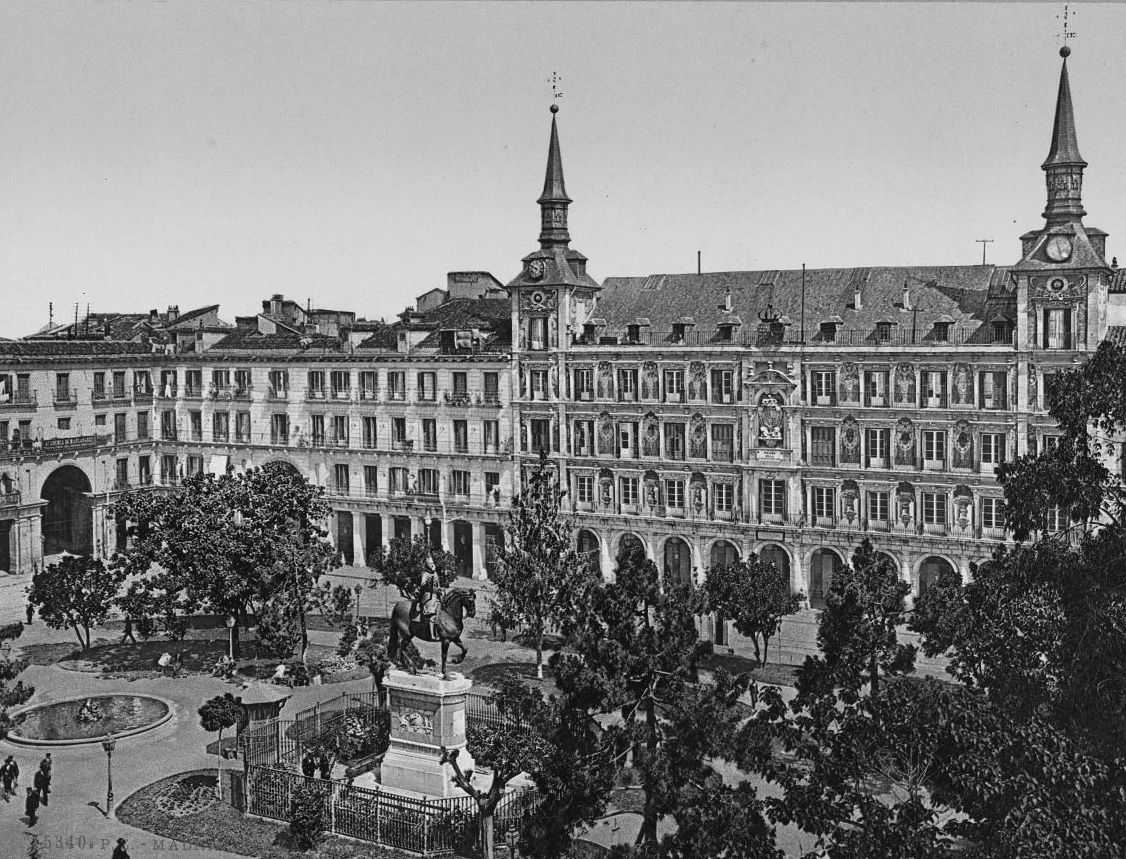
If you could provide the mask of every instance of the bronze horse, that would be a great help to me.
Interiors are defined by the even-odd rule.
[[[388,655],[393,662],[405,668],[412,674],[418,673],[418,662],[410,653],[408,648],[414,638],[430,642],[439,641],[441,645],[441,677],[448,679],[446,668],[448,651],[451,641],[460,648],[461,654],[452,660],[453,664],[461,664],[468,651],[460,639],[464,627],[463,616],[474,617],[476,612],[476,599],[474,590],[466,588],[454,588],[445,592],[440,601],[441,608],[433,618],[433,635],[430,623],[411,619],[411,601],[404,600],[396,603],[391,611],[391,625],[388,644]]]

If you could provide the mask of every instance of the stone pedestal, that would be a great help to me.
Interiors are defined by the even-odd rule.
[[[441,747],[459,750],[458,763],[463,773],[473,769],[475,764],[466,747],[466,697],[473,681],[452,671],[448,680],[429,674],[412,675],[401,670],[391,670],[383,683],[388,693],[391,716],[390,744],[381,766],[381,782],[384,787],[437,797],[462,796],[462,792],[452,781],[453,768],[440,762]]]

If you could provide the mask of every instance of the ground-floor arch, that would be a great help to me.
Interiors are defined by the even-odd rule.
[[[941,556],[927,556],[920,564],[918,574],[918,596],[922,597],[931,586],[936,583],[941,575],[946,572],[955,573],[955,567],[951,562]]]
[[[473,527],[468,521],[456,520],[452,523],[452,553],[454,557],[458,575],[470,579],[473,575],[473,554],[474,550]]]
[[[663,555],[663,564],[664,580],[666,584],[692,584],[692,554],[690,546],[682,539],[678,537],[670,537],[665,541]]]
[[[43,512],[42,531],[44,542],[44,553],[49,555],[66,551],[77,554],[93,554],[93,522],[90,480],[84,472],[74,465],[63,465],[52,472],[44,483],[39,497],[48,502]]]
[[[645,544],[643,540],[635,534],[627,532],[620,537],[618,541],[618,548],[615,558],[620,559],[622,555],[636,548],[647,554]]]
[[[791,569],[791,563],[788,551],[782,545],[767,543],[759,549],[757,556],[760,561],[773,563],[786,577],[790,584],[791,591],[795,590]]]
[[[581,559],[587,563],[591,569],[600,574],[602,570],[601,557],[601,545],[598,536],[589,529],[580,529],[576,534],[577,551]]]
[[[721,539],[716,541],[712,544],[709,555],[710,568],[720,568],[733,565],[739,562],[740,558],[740,553],[737,547],[731,542],[727,540]]]
[[[834,575],[843,569],[845,562],[841,556],[836,550],[827,548],[820,548],[813,551],[810,559],[809,574],[810,591],[809,596],[810,606],[814,608],[825,608],[825,599],[831,586]]]

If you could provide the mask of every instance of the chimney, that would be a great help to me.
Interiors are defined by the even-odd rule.
[[[156,323],[158,319],[158,312],[155,308],[150,310],[149,316],[150,322]]]
[[[167,319],[169,323],[174,323],[178,319],[179,311],[178,305],[170,305],[167,309]]]
[[[907,310],[911,310],[910,297],[908,285],[905,280],[903,287],[902,298],[902,309]]]
[[[276,317],[281,315],[282,310],[283,294],[274,294],[271,299],[271,315]]]
[[[854,298],[853,309],[858,310],[862,310],[862,297],[860,285],[856,285],[854,293]]]

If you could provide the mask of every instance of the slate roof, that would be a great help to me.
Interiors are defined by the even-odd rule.
[[[256,331],[234,331],[213,344],[208,351],[237,350],[260,351],[330,351],[341,352],[342,348],[338,338],[324,336],[286,332],[263,334]]]
[[[1109,293],[1126,293],[1126,268],[1120,268],[1112,271],[1111,277],[1109,283]]]
[[[805,272],[804,316],[807,339],[812,339],[822,323],[837,315],[841,320],[838,331],[873,332],[878,321],[898,320],[900,329],[914,325],[921,339],[944,316],[952,320],[951,328],[967,339],[982,325],[996,310],[1006,311],[1012,302],[1007,269],[989,265],[812,269]],[[618,330],[648,316],[653,336],[673,331],[672,325],[687,316],[696,320],[692,331],[702,338],[711,338],[719,324],[738,316],[743,336],[758,328],[761,312],[772,306],[773,312],[790,320],[787,337],[797,338],[802,314],[802,270],[770,270],[606,278],[593,315],[605,320],[609,329]],[[902,310],[903,286],[907,282],[912,310]],[[861,309],[853,308],[856,286],[861,287]],[[729,292],[731,297],[731,312],[723,310]]]
[[[1104,340],[1120,347],[1126,347],[1126,326],[1112,325],[1108,327]]]
[[[62,356],[82,356],[137,355],[152,354],[153,350],[150,345],[136,342],[107,340],[43,340],[21,341],[0,341],[0,356],[6,357],[27,358]]]
[[[424,313],[421,320],[409,323],[401,321],[380,330],[362,342],[358,348],[378,350],[397,350],[398,334],[403,328],[428,330],[432,332],[415,347],[421,349],[438,348],[440,344],[440,331],[478,329],[486,335],[481,348],[485,351],[505,351],[511,346],[511,306],[508,299],[472,298],[457,298],[448,300]]]
[[[167,322],[167,317],[162,315],[162,322],[165,328],[179,328],[201,316],[204,316],[212,312],[217,312],[220,305],[216,304],[195,309],[184,313],[180,313],[175,321],[171,322]]]

